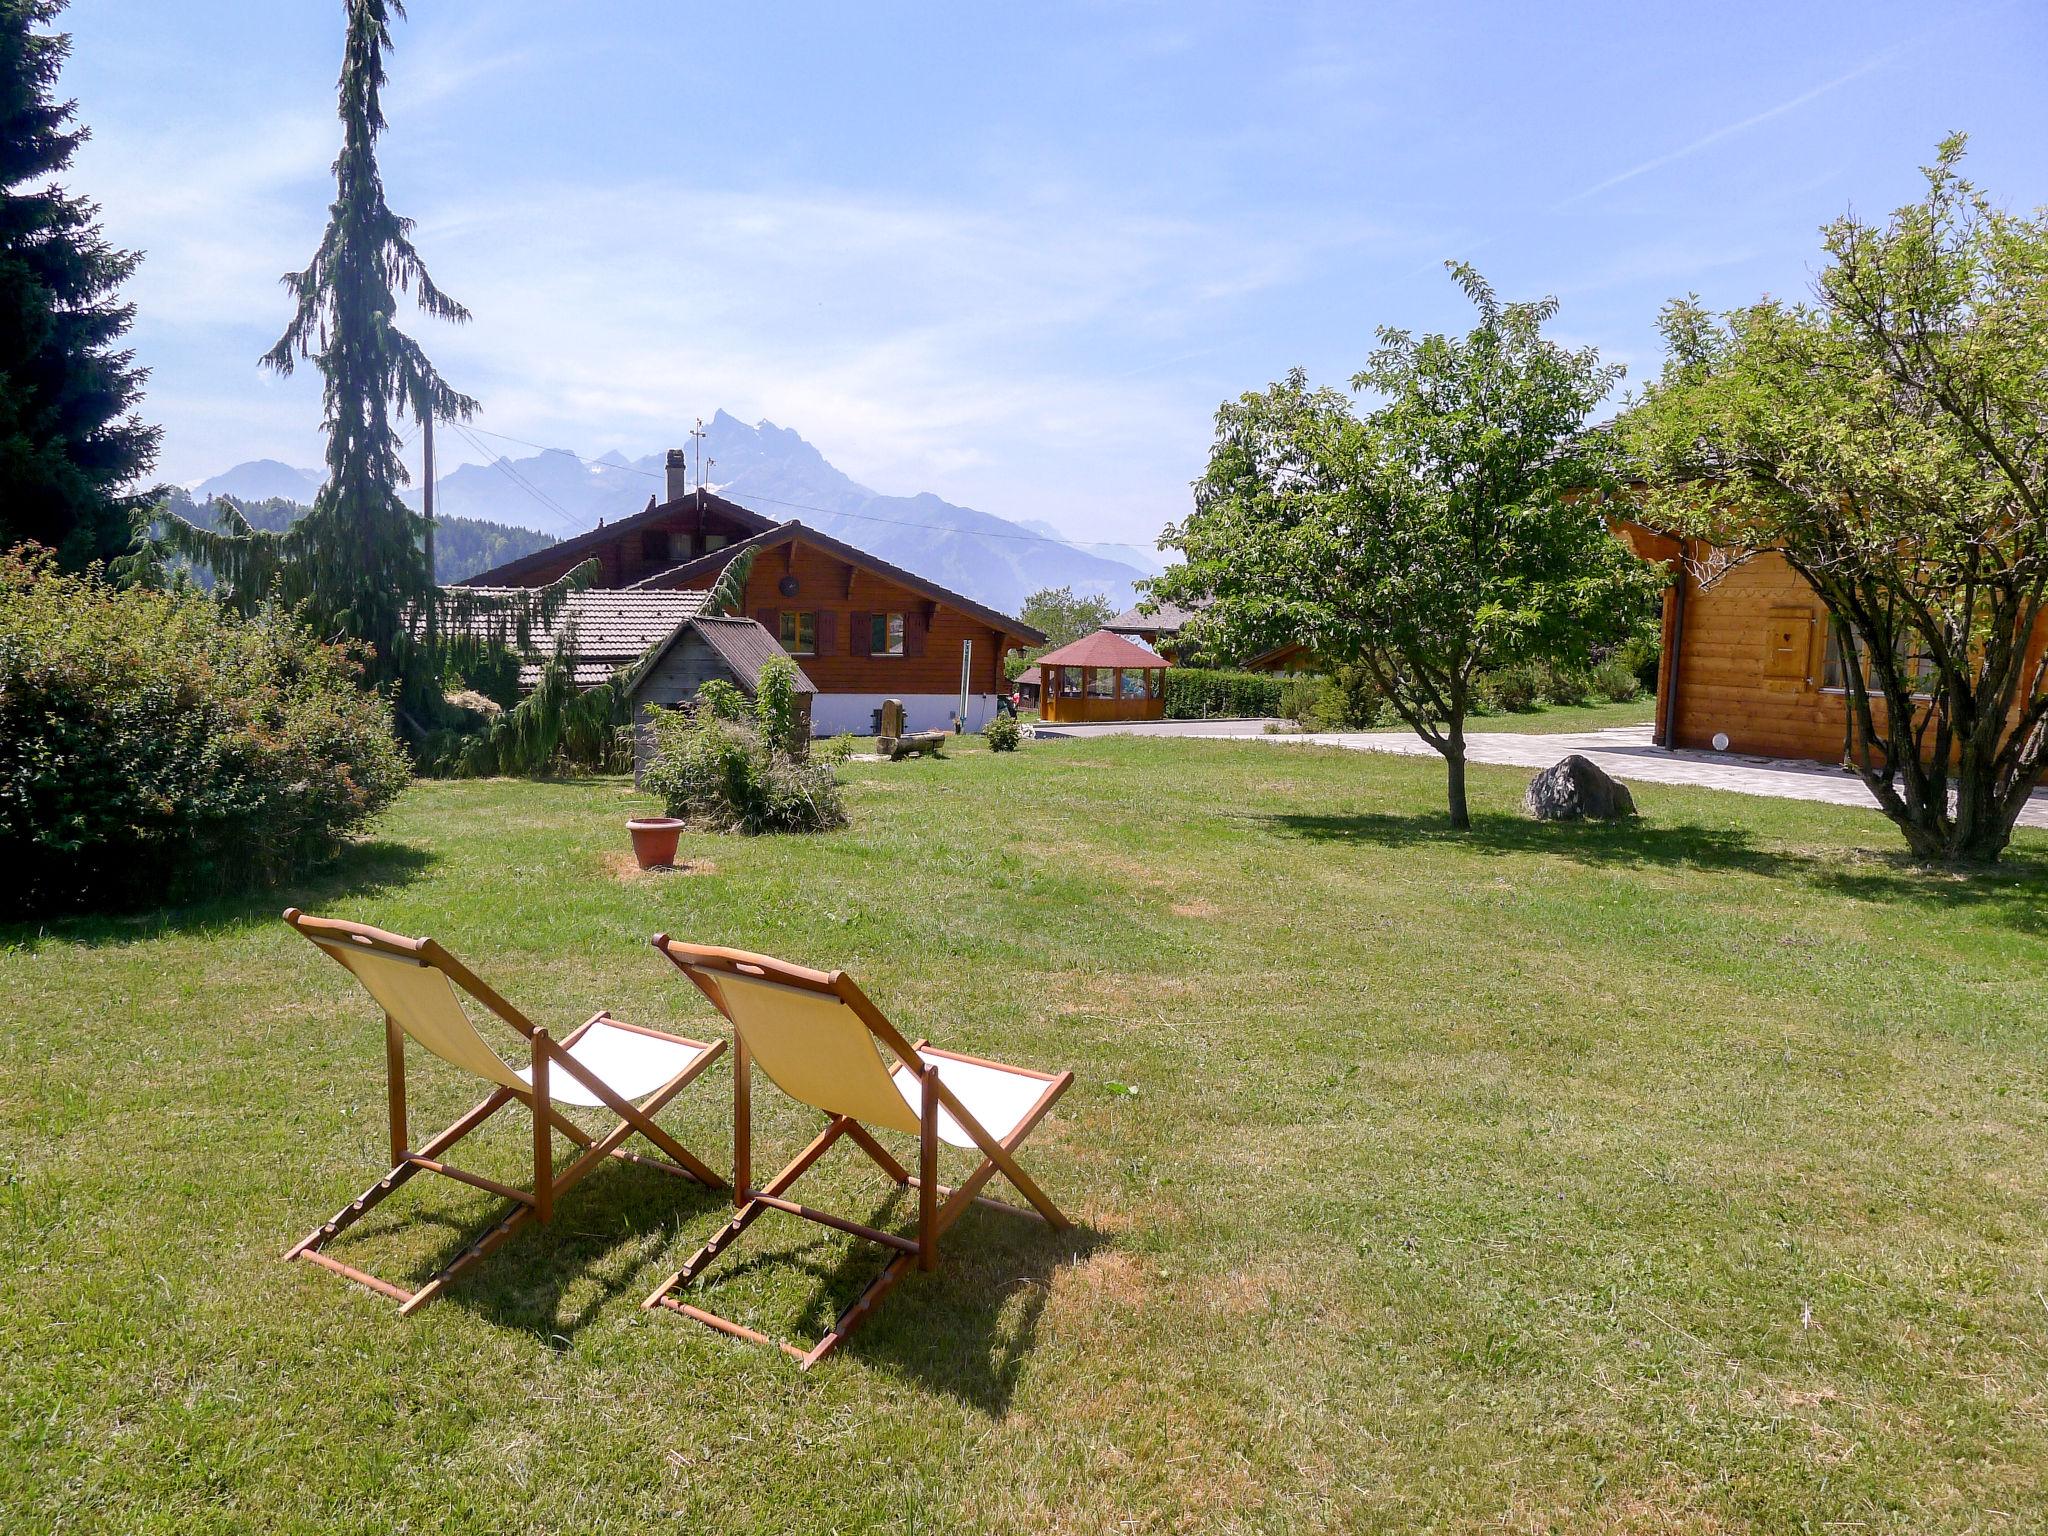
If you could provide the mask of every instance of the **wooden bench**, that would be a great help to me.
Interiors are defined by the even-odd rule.
[[[897,736],[881,736],[877,738],[877,750],[890,761],[899,761],[907,757],[923,755],[939,756],[948,734],[940,729]]]

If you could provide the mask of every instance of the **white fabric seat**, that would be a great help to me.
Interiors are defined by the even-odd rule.
[[[994,1139],[1001,1142],[1021,1121],[1048,1086],[1045,1078],[998,1067],[955,1060],[927,1052],[924,1059],[937,1069],[941,1081]],[[916,1074],[899,1062],[891,1079],[914,1115],[921,1115],[923,1088]],[[974,1148],[977,1144],[942,1104],[938,1116],[938,1137],[957,1148]]]
[[[622,1100],[636,1101],[651,1094],[685,1070],[702,1054],[716,1048],[662,1039],[599,1020],[563,1050],[579,1065],[587,1070]],[[581,1107],[598,1107],[604,1103],[594,1092],[559,1063],[553,1063],[549,1075],[549,1096],[554,1102]],[[516,1076],[530,1088],[533,1073],[530,1067],[518,1070]]]

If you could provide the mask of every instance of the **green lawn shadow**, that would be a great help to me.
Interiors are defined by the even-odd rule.
[[[430,850],[389,841],[349,842],[328,864],[276,887],[258,887],[183,904],[115,913],[58,914],[42,919],[0,924],[0,948],[31,951],[49,942],[89,948],[129,944],[163,935],[238,928],[276,919],[287,904],[318,908],[347,897],[379,893],[404,886],[424,876],[438,859]]]
[[[1324,842],[1396,848],[1444,847],[1482,855],[1551,856],[1597,867],[1674,867],[1735,872],[1790,881],[1860,899],[1908,904],[1938,911],[1969,905],[2016,930],[2031,934],[2048,933],[2048,855],[2010,848],[1994,868],[1967,872],[1934,871],[1916,862],[1905,852],[1816,853],[1761,843],[1747,830],[1637,818],[1618,822],[1547,822],[1506,814],[1475,813],[1470,831],[1455,831],[1443,815],[1413,817],[1379,813],[1316,815],[1282,813],[1244,818],[1280,835]]]
[[[870,1317],[836,1352],[945,1394],[993,1418],[1006,1413],[1031,1353],[1053,1277],[1060,1268],[1083,1261],[1109,1240],[1080,1223],[1058,1233],[1032,1217],[978,1207],[969,1210],[941,1239],[939,1267],[929,1272],[913,1270],[891,1289]],[[724,1283],[755,1273],[798,1268],[816,1283],[793,1325],[789,1340],[805,1348],[823,1336],[890,1260],[887,1252],[872,1244],[820,1234],[794,1252],[759,1253],[711,1270],[707,1278]],[[889,1191],[862,1220],[879,1229],[912,1232],[914,1211],[908,1194],[899,1189]]]
[[[679,1247],[708,1214],[729,1210],[730,1192],[622,1160],[609,1160],[560,1197],[547,1226],[529,1221],[506,1242],[455,1279],[435,1305],[460,1307],[496,1325],[530,1334],[558,1346],[572,1340],[609,1302],[643,1280],[647,1262]],[[510,1211],[508,1201],[464,1198],[459,1214],[432,1198],[447,1193],[424,1174],[332,1244],[328,1253],[411,1289],[452,1261]],[[397,1275],[378,1269],[375,1254],[393,1240],[433,1227],[447,1234],[437,1252]],[[590,1282],[571,1312],[564,1309],[572,1289]]]

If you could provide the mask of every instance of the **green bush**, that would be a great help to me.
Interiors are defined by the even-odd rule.
[[[1538,682],[1538,690],[1544,701],[1555,706],[1579,706],[1588,702],[1592,692],[1591,676],[1587,671],[1544,660],[1533,664]]]
[[[773,656],[763,666],[756,686],[755,715],[757,728],[763,740],[771,749],[793,756],[804,756],[809,750],[808,724],[799,706],[797,688],[798,672],[794,663],[785,656]]]
[[[1006,713],[999,712],[986,722],[983,728],[983,734],[990,749],[997,752],[1012,752],[1017,750],[1021,736],[1021,728],[1016,718]]]
[[[1642,696],[1643,688],[1635,672],[1624,656],[1618,652],[1597,665],[1591,676],[1591,687],[1596,696],[1609,702],[1620,703],[1630,702]]]
[[[1541,693],[1541,681],[1536,668],[1528,664],[1515,664],[1481,674],[1478,680],[1477,701],[1486,713],[1520,713],[1535,710]]]
[[[1174,666],[1165,673],[1165,716],[1176,719],[1239,718],[1277,715],[1281,713],[1283,680],[1271,674]]]
[[[643,787],[661,798],[669,814],[712,831],[753,833],[820,831],[846,824],[841,788],[829,761],[808,761],[771,747],[755,728],[702,707],[700,691],[700,710],[694,718],[679,710],[650,712],[655,751],[642,779]]]
[[[722,678],[711,678],[701,685],[695,698],[695,710],[697,714],[734,723],[746,723],[752,716],[751,708],[745,696],[737,686]]]
[[[814,748],[814,754],[824,762],[836,767],[849,761],[860,749],[860,739],[849,733],[839,733]]]
[[[387,704],[360,689],[355,661],[276,612],[241,621],[203,593],[113,589],[93,576],[62,576],[46,553],[26,547],[0,556],[0,864],[0,910],[23,916],[69,909],[130,908],[279,883],[322,861],[397,795],[409,776]]]
[[[1657,686],[1661,660],[1662,641],[1660,632],[1651,628],[1646,632],[1631,636],[1615,652],[1636,678],[1643,693],[1653,693]]]
[[[1398,719],[1366,668],[1345,666],[1326,674],[1299,674],[1282,681],[1278,713],[1312,731],[1365,730],[1392,723]]]

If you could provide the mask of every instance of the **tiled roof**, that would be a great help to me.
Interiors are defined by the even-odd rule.
[[[726,617],[698,616],[689,626],[702,636],[733,670],[745,690],[751,694],[756,691],[762,668],[772,657],[786,657],[787,653],[765,627],[751,619]],[[814,695],[818,690],[799,665],[797,672],[797,693]]]
[[[1042,669],[1048,666],[1062,666],[1157,669],[1167,667],[1167,661],[1139,642],[1104,629],[1038,657],[1037,665]]]
[[[1113,632],[1142,631],[1176,635],[1194,615],[1195,611],[1169,603],[1160,603],[1156,613],[1143,613],[1136,607],[1126,609],[1107,622],[1104,628]]]
[[[614,671],[639,659],[651,646],[672,636],[685,621],[698,615],[709,593],[702,591],[655,591],[607,589],[586,589],[568,594],[552,630],[538,647],[544,655],[552,654],[571,625],[575,628],[576,654],[573,677],[578,687],[591,687],[605,681]],[[531,687],[540,674],[537,661],[521,667],[521,687]],[[528,593],[528,588],[472,589],[486,593]]]

